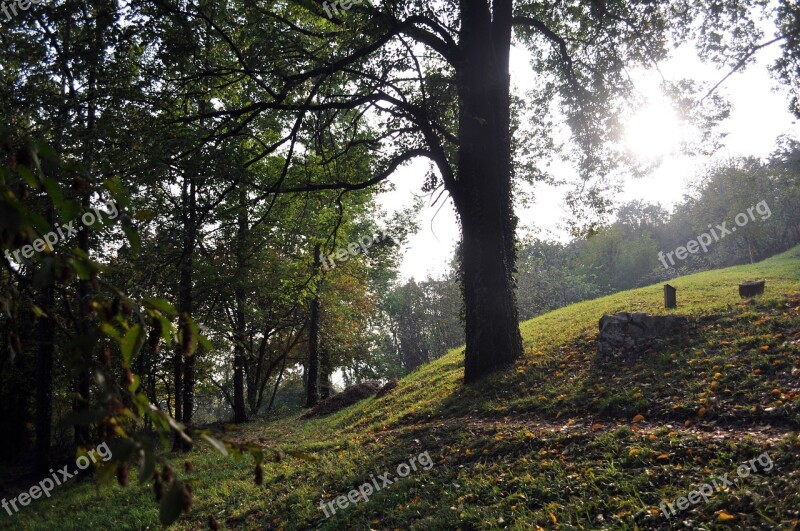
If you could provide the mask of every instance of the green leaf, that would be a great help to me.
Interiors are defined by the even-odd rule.
[[[210,352],[213,351],[213,344],[209,341],[207,337],[200,335],[198,339],[200,345],[206,352]]]
[[[91,280],[92,276],[92,272],[90,268],[84,263],[80,260],[73,259],[71,262],[72,267],[75,272],[80,280]]]
[[[77,219],[80,212],[80,206],[76,201],[66,200],[61,202],[58,206],[61,219],[67,221],[67,222],[74,219]]]
[[[191,438],[186,434],[185,430],[185,426],[179,422],[169,415],[163,414],[170,427],[176,431],[183,439],[189,443],[193,443],[192,442]]]
[[[227,448],[223,442],[217,439],[205,434],[200,436],[208,442],[223,455],[227,457],[228,456],[228,452]]]
[[[112,339],[118,342],[122,342],[122,337],[119,331],[110,324],[108,323],[101,323],[100,328],[101,332]]]
[[[41,235],[48,233],[52,230],[49,224],[44,217],[39,214],[35,212],[30,211],[26,211],[25,215],[27,219],[33,226],[37,232]]]
[[[43,159],[47,160],[54,163],[58,163],[58,156],[55,150],[51,146],[44,142],[38,141],[33,141],[30,143],[34,146],[36,154]]]
[[[63,193],[57,181],[51,178],[45,177],[43,180],[44,187],[47,193],[55,205],[60,211],[61,205],[64,202]]]
[[[123,224],[123,231],[128,239],[131,249],[134,254],[138,254],[140,247],[140,238],[139,234],[137,230],[133,225],[129,224]]]
[[[123,185],[119,176],[116,176],[111,179],[106,179],[103,183],[104,187],[108,190],[114,200],[123,208],[127,208],[128,202],[127,193]]]
[[[115,462],[124,463],[130,459],[140,451],[140,445],[131,440],[122,438],[114,440],[111,444],[111,454]]]
[[[168,526],[175,522],[181,515],[183,508],[183,482],[179,481],[174,481],[163,496],[160,503],[159,518],[162,525]]]
[[[143,327],[138,324],[130,328],[125,334],[120,343],[122,354],[124,368],[129,368],[134,355],[139,351],[145,340],[145,333]]]
[[[159,298],[150,298],[143,300],[145,304],[167,315],[172,316],[176,315],[177,311],[171,303],[165,299]]]
[[[150,448],[145,448],[143,451],[143,455],[142,464],[139,471],[139,479],[140,483],[144,483],[150,480],[154,474],[156,465],[155,452]]]
[[[175,331],[173,324],[169,320],[162,316],[158,316],[158,318],[161,323],[161,332],[162,338],[170,349],[173,345],[173,338]]]
[[[18,174],[22,177],[29,186],[34,189],[38,189],[38,183],[35,177],[31,171],[27,167],[21,166],[17,168]]]
[[[140,386],[141,384],[141,379],[139,375],[135,374],[133,376],[133,382],[128,386],[128,390],[133,393],[135,393]]]

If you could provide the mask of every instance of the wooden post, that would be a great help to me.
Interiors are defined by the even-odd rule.
[[[676,293],[677,289],[665,283],[664,288],[664,305],[666,309],[671,309],[677,307]]]
[[[740,284],[739,285],[739,293],[740,297],[745,298],[749,298],[759,294],[764,294],[765,280],[759,281],[746,281]]]

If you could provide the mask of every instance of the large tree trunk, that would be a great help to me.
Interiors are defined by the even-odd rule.
[[[309,358],[307,366],[306,399],[305,407],[313,407],[319,402],[319,354],[318,349],[319,345],[320,293],[321,281],[317,281],[317,286],[311,304],[310,322],[309,343]],[[320,265],[320,244],[314,246],[314,273],[319,275]]]
[[[35,449],[36,461],[36,468],[40,473],[48,470],[50,466],[50,447],[52,435],[52,413],[55,324],[52,317],[54,305],[55,286],[51,283],[42,288],[40,296],[39,305],[44,314],[39,319],[38,341],[39,345],[36,376],[37,387],[36,398],[36,445]],[[54,219],[52,207],[48,210],[47,223],[52,226]]]
[[[320,399],[325,400],[331,396],[332,387],[331,376],[332,370],[329,350],[323,341],[320,347]]]
[[[234,360],[234,397],[233,401],[234,417],[234,423],[247,422],[247,417],[244,390],[244,382],[245,358],[246,354],[245,345],[246,318],[244,309],[245,301],[244,289],[237,278],[237,284],[234,290],[235,303]],[[240,210],[238,220],[237,243],[237,268],[239,276],[246,274],[245,261],[245,241],[248,229],[247,204],[244,189],[240,193]]]
[[[192,314],[192,291],[193,261],[196,238],[196,186],[193,179],[185,179],[183,187],[182,199],[183,207],[183,240],[181,261],[179,265],[179,291],[178,296],[179,326],[182,331],[186,329],[186,321]],[[175,418],[185,424],[191,423],[193,410],[194,365],[194,356],[184,352],[183,345],[177,344],[175,351],[174,361],[175,393]],[[176,433],[173,444],[173,450],[183,449],[188,450],[182,438]]]
[[[234,422],[239,423],[246,422],[247,418],[244,385],[245,346],[244,344],[245,336],[244,296],[237,287],[236,300],[236,342],[234,346],[234,373],[233,377],[234,389],[233,405],[234,413]]]
[[[276,379],[275,385],[267,408],[267,412],[271,410],[273,406],[277,392],[279,386],[283,377],[286,365],[286,360],[288,356],[285,356],[283,360],[280,371]]]
[[[462,286],[466,310],[465,321],[466,342],[465,383],[472,383],[489,373],[508,365],[522,354],[522,346],[514,290],[515,240],[516,219],[513,213],[511,193],[510,78],[508,70],[511,30],[511,0],[494,0],[491,13],[486,2],[479,0],[462,0],[461,40],[463,59],[458,66],[457,79],[460,103],[459,122],[459,152],[456,189],[451,191],[462,223]]]

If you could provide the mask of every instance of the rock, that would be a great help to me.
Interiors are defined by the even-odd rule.
[[[307,418],[332,414],[358,402],[364,399],[374,395],[384,387],[379,381],[368,381],[351,386],[342,391],[319,403],[301,418]]]
[[[670,336],[688,324],[688,318],[674,315],[656,316],[643,313],[633,313],[621,312],[613,315],[604,315],[599,322],[599,332],[597,342],[597,359],[601,361],[613,357],[631,358],[640,354],[645,350],[657,339]]]
[[[378,392],[375,396],[377,398],[381,398],[389,393],[398,386],[398,380],[394,379],[386,383]]]

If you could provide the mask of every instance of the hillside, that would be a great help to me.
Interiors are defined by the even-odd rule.
[[[661,284],[580,303],[535,318],[521,324],[526,356],[517,366],[474,387],[462,387],[463,353],[459,348],[403,379],[395,390],[380,399],[371,398],[329,417],[311,420],[289,419],[230,428],[227,436],[265,446],[313,453],[319,459],[313,462],[291,457],[264,466],[264,485],[255,486],[252,460],[235,461],[203,446],[190,455],[194,503],[190,516],[181,518],[177,528],[208,529],[210,517],[223,528],[264,529],[545,529],[723,528],[796,528],[800,520],[800,443],[795,432],[800,424],[800,251],[799,247],[760,263],[695,274],[671,282],[678,290],[678,314],[691,317],[690,330],[650,351],[640,365],[596,368],[592,363],[598,320],[603,314],[624,311],[663,313]],[[63,486],[51,499],[35,501],[14,517],[0,516],[1,528],[32,529],[157,528],[158,512],[149,487],[103,488],[85,484]],[[363,484],[381,485],[378,475],[397,476],[397,466],[414,457],[417,462],[406,478],[374,490],[367,503],[349,501],[346,509],[327,504]],[[740,280],[766,278],[766,293],[752,302],[742,302],[736,290]],[[674,504],[705,484],[712,486],[681,510]],[[667,519],[659,504],[670,501],[676,513]],[[738,478],[737,466],[750,461],[753,466]],[[182,459],[175,457],[174,467],[182,469]],[[725,487],[724,474],[733,482]]]

